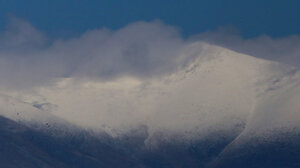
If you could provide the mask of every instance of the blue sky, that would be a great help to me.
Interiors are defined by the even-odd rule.
[[[0,0],[0,29],[3,29],[10,15],[13,15],[29,22],[40,30],[53,37],[66,37],[80,34],[90,29],[105,27],[112,29],[117,29],[135,21],[150,21],[155,19],[159,19],[166,23],[177,27],[184,36],[188,36],[207,31],[212,31],[221,26],[233,26],[240,30],[242,36],[248,38],[266,34],[272,37],[281,37],[294,34],[300,34],[300,0],[250,0],[246,1],[236,0],[157,0],[76,0],[13,0]]]

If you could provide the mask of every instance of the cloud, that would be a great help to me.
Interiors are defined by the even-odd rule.
[[[0,46],[1,51],[23,51],[36,49],[41,47],[45,45],[47,41],[46,36],[32,26],[32,25],[25,21],[20,19],[13,16],[11,16],[8,24],[6,27],[6,31],[1,33],[0,40],[1,48]]]
[[[43,34],[24,21],[19,19],[13,19],[8,27],[6,32],[2,33],[0,53],[1,65],[0,73],[1,81],[0,85],[16,88],[24,88],[47,84],[58,78],[69,77],[75,77],[105,80],[125,75],[141,77],[150,77],[154,75],[160,75],[171,71],[181,65],[179,51],[186,44],[180,37],[176,29],[165,25],[159,21],[147,22],[139,22],[131,24],[117,31],[112,31],[107,29],[91,30],[83,34],[79,37],[70,39],[58,39],[48,44]]]
[[[186,66],[195,56],[182,53],[183,49],[191,43],[198,41],[202,41],[225,47],[236,51],[257,57],[277,61],[299,67],[300,63],[299,49],[300,43],[300,37],[296,35],[284,38],[274,39],[267,36],[262,36],[250,39],[243,39],[232,29],[226,29],[224,28],[214,32],[207,32],[194,36],[187,40],[183,39],[176,28],[171,26],[166,25],[159,21],[133,23],[115,31],[103,28],[103,29],[90,30],[78,37],[67,39],[56,39],[51,41],[41,32],[25,21],[14,17],[13,16],[5,31],[1,33],[0,40],[0,76],[1,80],[0,85],[6,88],[19,89],[51,84],[56,83],[58,79],[68,77],[74,77],[87,80],[108,80],[124,76],[132,76],[140,78],[146,78],[163,75],[172,72],[176,69]]]

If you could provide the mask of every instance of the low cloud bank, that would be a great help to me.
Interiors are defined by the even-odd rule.
[[[189,57],[182,53],[183,48],[196,41],[202,41],[214,44],[256,57],[277,61],[299,67],[300,65],[300,37],[296,35],[284,38],[275,39],[265,36],[244,40],[233,31],[227,31],[223,29],[213,32],[202,33],[192,37],[189,40],[181,38],[180,34],[176,28],[166,25],[159,21],[147,22],[138,22],[130,24],[123,28],[116,31],[105,29],[90,30],[80,36],[69,39],[62,39],[50,40],[41,32],[28,23],[18,18],[12,18],[5,32],[0,33],[0,86],[15,89],[29,88],[41,85],[48,85],[56,82],[58,78],[71,77],[77,77],[88,80],[108,80],[124,76],[132,76],[140,78],[145,78],[157,76],[172,72],[179,67],[187,65],[189,61],[195,59],[192,55]]]
[[[179,51],[186,44],[180,37],[175,28],[165,25],[159,21],[149,22],[139,22],[131,24],[115,32],[107,29],[90,30],[78,37],[70,39],[59,39],[49,42],[43,34],[28,23],[22,20],[14,18],[8,26],[6,31],[1,34],[0,45],[0,71],[1,85],[9,88],[18,89],[50,84],[59,78],[70,77],[77,77],[92,80],[98,79],[105,80],[128,75],[143,78],[150,77],[154,75],[160,75],[171,71],[183,62],[180,57]]]

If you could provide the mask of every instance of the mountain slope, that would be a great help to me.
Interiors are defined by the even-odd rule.
[[[100,140],[92,136],[89,136],[88,133],[73,133],[68,135],[60,136],[50,135],[45,132],[41,132],[3,117],[0,117],[0,135],[0,163],[1,167],[13,168],[22,167],[26,168],[41,167],[49,168],[60,167],[66,168],[71,167],[121,167],[119,166],[128,167],[137,167],[137,163],[121,150],[114,149],[114,147],[101,142]]]

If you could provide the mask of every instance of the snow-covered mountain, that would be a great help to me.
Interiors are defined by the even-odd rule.
[[[89,167],[178,167],[254,167],[279,166],[297,167],[300,163],[296,155],[289,155],[288,152],[299,152],[300,144],[298,144],[300,124],[300,72],[296,68],[278,63],[249,56],[220,47],[198,42],[189,44],[181,50],[180,56],[173,61],[186,62],[171,73],[142,79],[130,76],[124,76],[108,81],[95,80],[90,81],[67,78],[62,79],[54,85],[34,88],[32,92],[26,91],[14,92],[10,91],[2,92],[0,99],[0,114],[4,116],[1,128],[8,134],[7,138],[15,139],[24,136],[24,132],[34,132],[30,137],[44,137],[36,142],[29,138],[21,139],[26,142],[24,151],[27,144],[45,153],[45,158],[49,157],[65,167],[71,166],[83,167],[89,165]],[[7,130],[7,122],[23,130],[11,137],[14,131]],[[56,152],[54,148],[59,148],[66,143],[71,143],[68,147]],[[19,159],[28,159],[28,165],[36,163],[21,154]],[[16,162],[8,159],[7,165],[17,166]],[[84,161],[80,164],[71,159],[80,159],[82,155]],[[113,166],[112,161],[115,156],[119,163]],[[42,146],[47,144],[53,144],[52,149]],[[19,151],[19,145],[10,147],[14,150]],[[290,158],[281,161],[275,160],[281,157]],[[274,155],[267,155],[268,149]],[[2,150],[2,155],[6,155],[6,150]],[[10,140],[3,138],[2,142]],[[57,130],[60,126],[66,129],[61,129]],[[55,127],[56,133],[52,134]],[[242,164],[247,160],[247,165]],[[262,161],[267,158],[267,162]]]

